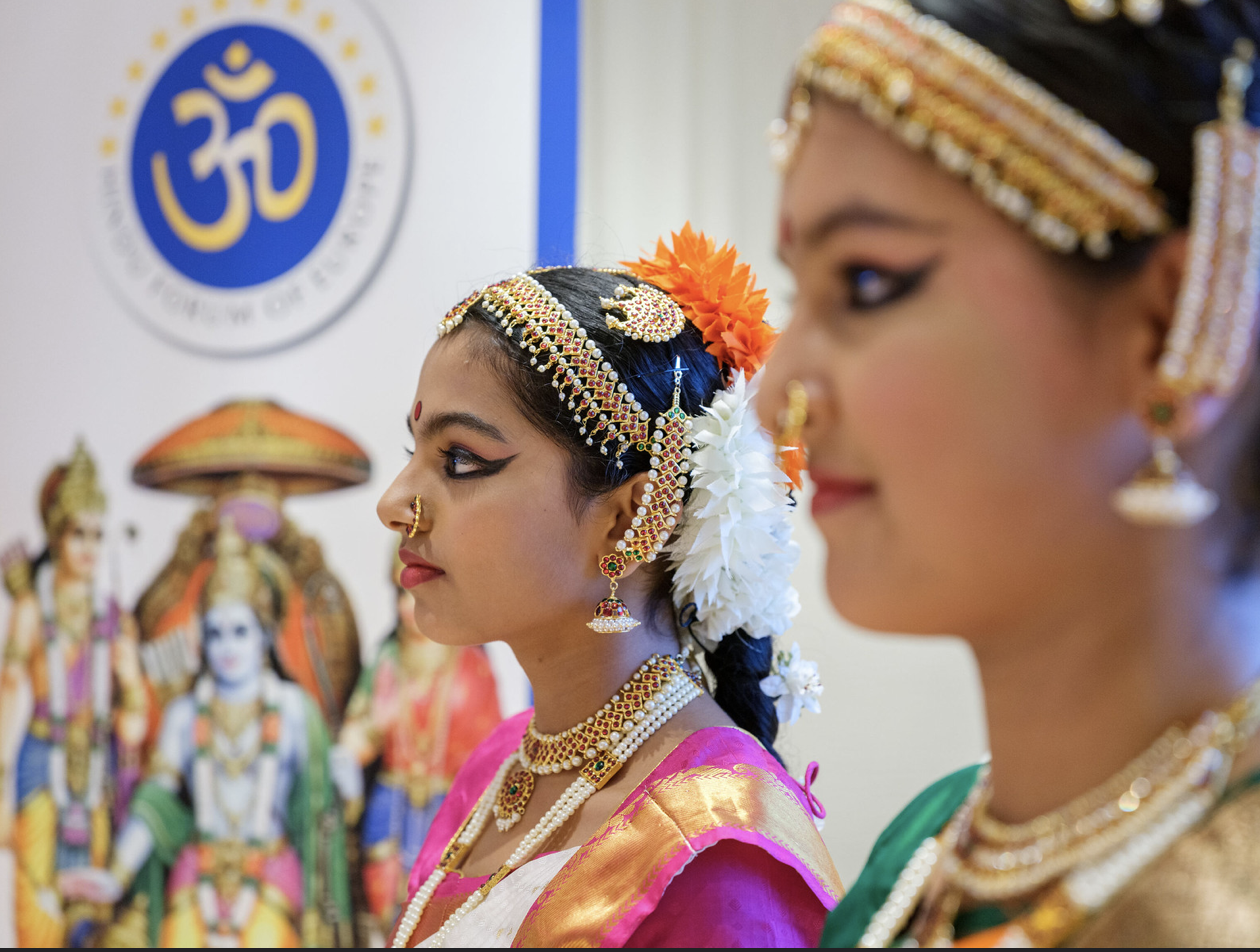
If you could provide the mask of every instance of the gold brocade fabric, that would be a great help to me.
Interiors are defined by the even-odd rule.
[[[670,866],[677,872],[693,854],[708,845],[706,835],[725,828],[744,831],[794,858],[836,902],[843,894],[840,878],[810,817],[794,794],[771,771],[741,763],[732,767],[700,766],[679,771],[661,779],[625,805],[568,861],[540,896],[518,930],[513,946],[599,947],[653,890],[661,891],[668,883]]]
[[[1255,784],[1222,803],[1202,825],[1182,837],[1094,920],[1073,937],[1069,945],[1079,947],[1181,946],[1185,947],[1260,946],[1260,784]]]

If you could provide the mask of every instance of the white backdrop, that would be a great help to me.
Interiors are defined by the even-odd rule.
[[[414,110],[414,175],[397,238],[377,277],[347,314],[307,342],[266,358],[226,359],[195,356],[160,341],[138,323],[110,292],[92,258],[81,204],[106,94],[126,57],[177,6],[158,0],[50,5],[36,0],[7,0],[0,9],[0,542],[41,540],[34,495],[51,462],[66,457],[77,434],[88,439],[110,496],[112,524],[139,529],[134,543],[111,536],[124,599],[131,602],[167,557],[194,504],[187,498],[138,489],[129,482],[130,465],[158,436],[232,397],[265,396],[348,431],[373,458],[373,478],[366,486],[287,502],[290,517],[323,542],[328,562],[348,586],[365,643],[375,643],[391,622],[392,598],[386,575],[390,538],[374,517],[375,499],[404,459],[402,420],[421,360],[442,312],[474,286],[529,265],[534,251],[537,127],[538,0],[372,0],[398,52]],[[791,279],[772,257],[777,181],[766,157],[764,129],[778,108],[795,50],[829,6],[826,0],[584,0],[578,251],[583,263],[605,265],[649,246],[658,234],[689,219],[715,236],[734,240],[772,293],[774,321],[783,320]],[[978,685],[968,656],[956,643],[861,634],[834,616],[821,589],[822,548],[806,517],[800,520],[802,616],[791,634],[820,665],[826,684],[823,716],[807,715],[780,743],[796,773],[811,759],[822,763],[819,791],[831,814],[824,835],[847,884],[852,881],[879,829],[914,793],[933,779],[979,756],[985,746]],[[244,11],[256,0],[228,0]]]
[[[779,112],[797,49],[830,8],[830,0],[635,0],[588,0],[584,3],[582,149],[579,167],[578,247],[583,263],[605,265],[651,247],[657,235],[688,220],[720,241],[732,239],[771,294],[770,320],[782,326],[793,289],[790,276],[774,257],[778,179],[769,162],[764,130]],[[819,794],[830,814],[823,834],[846,886],[855,878],[878,832],[914,794],[946,773],[977,759],[986,748],[978,679],[968,651],[957,641],[869,635],[843,622],[829,606],[821,584],[824,548],[809,519],[807,499],[796,523],[803,557],[795,578],[803,609],[786,641],[800,640],[804,656],[818,660],[825,685],[822,716],[808,714],[781,735],[779,748],[798,777],[809,760],[820,761]]]

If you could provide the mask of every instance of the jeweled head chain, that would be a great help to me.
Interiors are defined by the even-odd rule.
[[[559,400],[565,403],[586,442],[623,467],[622,455],[632,447],[650,454],[650,471],[630,529],[598,566],[610,582],[610,596],[599,603],[588,627],[606,633],[626,631],[640,624],[616,595],[618,581],[632,562],[655,561],[680,520],[689,477],[692,422],[679,404],[683,368],[676,362],[673,404],[653,420],[564,304],[536,279],[536,271],[514,276],[474,292],[448,313],[437,329],[441,338],[459,326],[470,308],[478,303],[495,317],[505,333],[520,332],[519,346],[530,351],[529,366],[550,375]],[[612,298],[600,298],[608,327],[650,344],[674,339],[690,321],[701,330],[709,349],[726,370],[750,374],[759,368],[776,335],[764,322],[765,293],[755,289],[746,265],[736,270],[734,248],[714,249],[712,241],[686,227],[674,237],[673,251],[659,243],[656,258],[624,263],[628,274],[653,283],[620,285]],[[706,282],[696,271],[721,272],[743,283],[742,292],[720,307],[697,308],[689,291]],[[700,248],[688,266],[679,261],[678,253]]]
[[[1132,240],[1161,235],[1172,229],[1152,164],[975,41],[901,0],[843,0],[811,38],[799,59],[786,116],[772,126],[772,157],[786,171],[809,128],[812,96],[821,95],[853,106],[914,149],[928,151],[945,170],[970,182],[982,198],[1055,252],[1072,253],[1081,247],[1094,258],[1109,257],[1115,233]],[[1260,132],[1245,120],[1245,93],[1252,80],[1253,45],[1241,39],[1224,65],[1219,118],[1197,128],[1194,139],[1195,167],[1188,256],[1173,323],[1158,369],[1161,386],[1150,397],[1146,416],[1154,447],[1152,463],[1113,496],[1114,507],[1129,520],[1147,525],[1192,525],[1213,512],[1218,500],[1184,470],[1171,442],[1184,406],[1200,396],[1224,397],[1234,393],[1254,343],[1260,261]],[[1121,11],[1135,23],[1150,24],[1163,12],[1159,0],[1066,0],[1082,20],[1106,19]]]

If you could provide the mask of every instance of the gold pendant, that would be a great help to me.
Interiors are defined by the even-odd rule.
[[[524,813],[535,786],[535,777],[530,771],[522,769],[513,772],[506,777],[498,792],[493,809],[498,829],[504,832],[509,830],[519,822]]]

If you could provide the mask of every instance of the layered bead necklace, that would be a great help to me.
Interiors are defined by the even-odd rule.
[[[990,786],[986,767],[968,798],[939,835],[924,840],[901,873],[886,901],[870,922],[858,947],[886,947],[910,923],[910,938],[922,946],[950,945],[954,937],[954,919],[965,901],[981,905],[1035,897],[1028,910],[1003,926],[997,945],[1058,946],[1180,837],[1206,816],[1222,795],[1234,758],[1260,726],[1260,682],[1256,683],[1224,712],[1207,711],[1190,730],[1175,725],[1113,778],[1058,810],[1021,824],[1007,825],[989,815]]]
[[[479,906],[498,883],[520,866],[576,813],[582,804],[611,779],[642,744],[686,704],[702,694],[698,675],[682,657],[655,655],[642,665],[602,709],[575,727],[555,736],[538,733],[532,722],[519,749],[508,756],[466,820],[446,848],[436,868],[411,899],[398,924],[392,947],[405,949],[439,885],[450,871],[457,869],[480,836],[493,813],[501,830],[508,830],[520,820],[533,788],[535,775],[579,769],[579,775],[527,834],[504,864],[448,917],[429,942],[439,948],[458,922]]]

